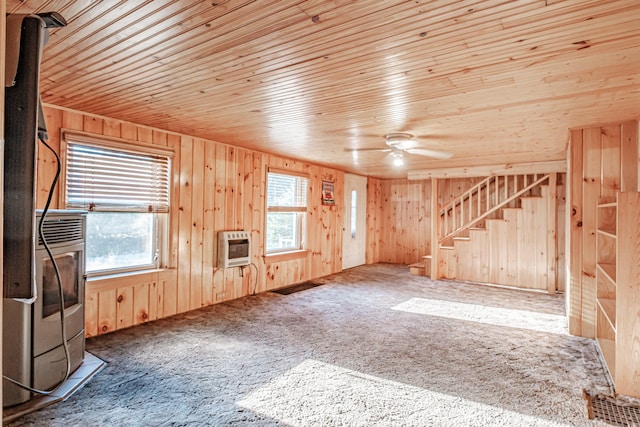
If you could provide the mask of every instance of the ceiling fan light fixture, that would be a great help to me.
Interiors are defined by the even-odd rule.
[[[400,132],[389,133],[384,135],[386,146],[385,148],[353,148],[345,147],[344,150],[350,152],[354,152],[354,162],[358,162],[355,156],[355,151],[373,151],[386,152],[390,153],[391,161],[387,156],[387,162],[391,163],[394,167],[400,167],[404,166],[404,154],[405,152],[411,155],[415,155],[422,156],[434,159],[447,159],[452,157],[453,153],[439,150],[434,150],[420,147],[413,139],[415,135],[408,133]]]
[[[413,138],[413,135],[408,133],[390,133],[385,135],[386,142],[390,145],[394,145],[402,143],[409,141]]]
[[[404,164],[403,154],[402,151],[398,150],[394,150],[391,154],[393,158],[393,165],[397,167],[403,166]]]

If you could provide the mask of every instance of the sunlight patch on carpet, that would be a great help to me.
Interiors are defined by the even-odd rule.
[[[477,402],[370,375],[314,360],[305,361],[261,387],[251,392],[236,404],[242,407],[269,417],[290,426],[335,425],[363,426],[420,425],[462,425],[469,426],[492,425],[511,425],[562,426],[566,425],[511,410]]]
[[[556,334],[567,335],[566,320],[565,316],[544,313],[464,303],[442,300],[419,298],[413,298],[393,307],[393,309],[407,312],[448,318],[506,327],[524,329]]]

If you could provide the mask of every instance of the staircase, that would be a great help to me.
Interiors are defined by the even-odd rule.
[[[491,176],[478,183],[440,208],[438,226],[438,272],[433,276],[430,271],[431,255],[426,255],[422,261],[410,266],[410,273],[442,278],[509,285],[537,289],[549,289],[549,280],[555,280],[554,262],[550,267],[548,257],[556,254],[549,249],[549,234],[555,235],[555,222],[550,229],[549,222],[555,220],[555,174],[552,195],[549,188],[550,174],[511,175]]]
[[[455,237],[465,235],[465,232],[495,214],[499,214],[500,209],[514,205],[518,197],[529,194],[531,190],[548,180],[549,174],[540,175],[534,174],[532,175],[490,176],[450,201],[440,210],[441,226],[439,241],[440,245],[446,245]]]

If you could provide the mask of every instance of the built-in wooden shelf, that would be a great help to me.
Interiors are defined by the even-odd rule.
[[[616,301],[613,299],[602,298],[598,298],[597,301],[599,307],[608,321],[611,328],[615,333],[616,327]]]
[[[605,236],[605,237],[616,238],[616,230],[614,229],[598,229],[597,232],[598,233]]]
[[[599,263],[598,262],[597,267],[606,277],[609,281],[615,285],[616,279],[616,264],[610,263]]]
[[[617,206],[617,202],[611,202],[607,203],[602,203],[597,205],[597,235],[615,239],[617,234],[616,216]]]
[[[617,200],[605,201],[607,200],[603,201],[596,206],[599,208],[617,208]]]
[[[596,260],[597,303],[596,308],[596,337],[602,355],[615,386],[616,393],[640,398],[640,339],[640,313],[636,305],[640,298],[640,231],[640,192],[617,192],[615,201],[605,201],[597,205],[596,214]]]
[[[613,379],[616,370],[615,363],[615,350],[616,344],[615,340],[608,339],[602,338],[598,338],[597,340],[602,354],[610,374]]]

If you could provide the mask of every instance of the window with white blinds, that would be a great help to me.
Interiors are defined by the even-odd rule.
[[[170,157],[157,154],[117,149],[109,147],[73,141],[71,138],[67,141],[66,162],[66,208],[85,209],[91,211],[130,212],[148,212],[165,213],[169,211],[170,176]]]
[[[136,271],[158,268],[166,262],[168,226],[170,203],[170,170],[173,151],[165,147],[160,147],[71,131],[63,131],[64,169],[64,206],[68,209],[78,209],[87,210],[85,263],[87,274],[93,276]]]
[[[266,253],[273,253],[299,250],[304,248],[306,229],[306,221],[308,178],[303,176],[269,171],[267,178],[267,203],[266,226]]]
[[[283,209],[291,211],[295,210],[300,211],[306,210],[307,202],[307,178],[300,176],[269,172],[268,177],[267,207],[276,210]]]

